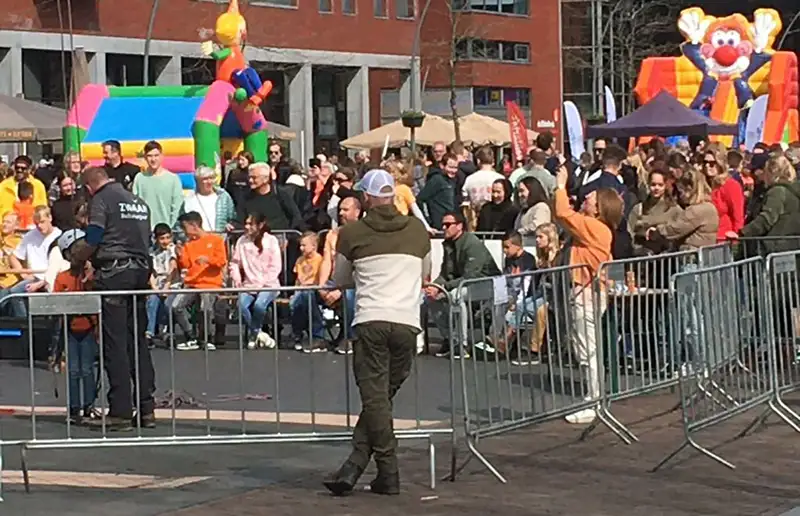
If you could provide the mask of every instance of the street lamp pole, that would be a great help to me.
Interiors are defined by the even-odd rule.
[[[143,80],[144,86],[148,86],[149,80],[149,62],[150,46],[154,24],[159,4],[159,0],[153,0],[153,3],[148,24],[144,48]]]
[[[421,99],[421,88],[418,81],[420,44],[422,25],[426,16],[432,0],[427,0],[417,20],[410,64],[410,110],[414,112],[418,111],[419,107],[416,100]],[[412,127],[410,135],[410,146],[413,160],[416,149],[415,132]]]

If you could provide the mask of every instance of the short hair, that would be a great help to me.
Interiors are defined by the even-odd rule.
[[[321,160],[315,157],[316,158],[310,158],[308,164],[309,168],[317,167],[321,167],[322,163]]]
[[[356,176],[356,172],[354,168],[346,166],[341,166],[343,167],[339,167],[336,173],[340,174],[348,178],[348,180],[352,181],[354,180]]]
[[[201,166],[196,169],[194,174],[196,178],[202,179],[210,177],[216,177],[216,172],[213,168],[206,166]]]
[[[42,217],[46,215],[51,217],[51,211],[49,207],[45,205],[39,205],[34,208],[34,212],[33,217],[34,221],[37,222],[41,221]]]
[[[25,155],[21,155],[19,156],[18,156],[14,159],[13,164],[15,165],[19,163],[25,164],[28,168],[32,167],[33,163],[32,159],[29,156]]]
[[[110,150],[117,153],[121,153],[121,143],[117,140],[110,139],[103,142],[102,141],[101,147],[109,147]]]
[[[18,198],[21,200],[26,200],[32,198],[34,194],[34,189],[32,184],[27,181],[23,181],[18,184],[17,191]]]
[[[157,238],[167,234],[172,235],[172,230],[168,224],[164,223],[159,223],[154,226],[153,233],[156,238]]]
[[[452,152],[448,152],[443,155],[442,159],[442,163],[446,163],[446,161],[451,160],[458,162],[458,156],[454,153]]]
[[[341,207],[344,203],[349,201],[353,203],[355,208],[360,212],[363,210],[362,205],[360,199],[356,196],[352,195],[344,198],[339,202],[339,206],[341,209]]]
[[[505,234],[502,241],[508,241],[517,246],[522,246],[522,238],[521,234],[517,231],[512,231]]]
[[[734,169],[738,169],[744,161],[744,158],[741,153],[735,150],[730,150],[727,154],[727,158],[728,166]]]
[[[458,155],[465,151],[465,147],[464,143],[460,140],[455,140],[451,143],[450,148],[450,152],[454,154],[454,155]]]
[[[612,144],[605,149],[602,162],[604,166],[609,166],[617,168],[621,166],[622,162],[627,158],[627,153],[618,145]]]
[[[475,154],[475,158],[478,164],[483,165],[494,165],[494,153],[489,146],[482,146],[477,150]]]
[[[260,170],[264,171],[258,174],[263,177],[271,177],[271,169],[268,163],[262,162],[256,162],[249,165],[248,171],[255,171]]]
[[[300,240],[312,239],[315,247],[318,245],[319,241],[319,237],[317,233],[311,231],[307,231],[301,234]]]
[[[279,142],[275,141],[274,141],[269,143],[268,149],[274,147],[272,146],[277,146],[282,155],[283,153],[284,155],[284,149],[282,145]]]
[[[545,152],[541,150],[537,149],[533,149],[529,154],[532,162],[537,165],[543,167],[547,162],[547,156]]]
[[[144,146],[143,150],[144,154],[146,154],[154,150],[158,150],[160,154],[161,152],[162,154],[163,150],[161,144],[154,140],[149,140]]]
[[[202,226],[203,220],[201,214],[195,211],[190,211],[192,212],[185,213],[179,216],[178,222],[182,224],[193,224],[198,226]]]
[[[454,218],[455,222],[461,224],[462,226],[466,226],[466,220],[464,216],[461,212],[455,211],[448,211],[443,215],[442,219],[449,216]]]
[[[108,173],[104,168],[100,167],[93,167],[95,166],[86,168],[83,174],[84,182],[91,185],[99,182],[105,179],[105,180],[109,179]]]
[[[554,141],[554,135],[549,131],[545,131],[536,136],[536,147],[544,151],[551,149]]]
[[[255,161],[254,157],[252,153],[248,151],[242,151],[237,154],[237,159],[243,157],[247,160],[249,164],[251,164],[255,162]]]

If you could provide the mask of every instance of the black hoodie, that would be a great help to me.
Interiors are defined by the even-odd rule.
[[[499,203],[489,202],[483,205],[480,211],[478,218],[477,231],[482,232],[501,233],[505,234],[513,230],[519,210],[511,201],[511,196],[513,188],[508,180],[504,180],[505,199]]]
[[[438,168],[430,168],[427,176],[425,185],[417,197],[417,204],[420,206],[425,205],[427,209],[428,219],[429,224],[435,229],[440,230],[443,217],[447,213],[456,210],[456,181],[446,176],[442,170]]]

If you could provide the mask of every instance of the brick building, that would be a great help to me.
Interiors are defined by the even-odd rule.
[[[412,67],[411,54],[421,0],[239,0],[248,24],[248,46],[245,53],[254,67],[276,85],[265,107],[268,118],[304,131],[305,148],[335,148],[336,142],[392,119],[409,106],[411,69],[426,83],[421,105],[429,112],[448,114],[449,106],[442,91],[449,91],[449,74],[443,71],[441,43],[449,32],[449,0],[433,0],[422,29],[421,63]],[[62,51],[82,46],[88,56],[92,81],[121,85],[143,85],[144,39],[153,0],[71,0],[71,13],[65,1],[5,0],[0,23],[0,93],[18,95],[56,105],[64,105],[63,67],[69,74],[69,53],[62,67]],[[504,118],[503,100],[516,100],[532,112],[534,120],[551,121],[560,99],[558,0],[466,0],[466,10],[458,13],[467,29],[457,36],[459,57],[455,82],[460,114],[475,110]],[[228,0],[161,0],[151,43],[149,84],[207,84],[213,77],[213,63],[202,55],[199,42],[212,36],[215,19],[225,8]],[[299,157],[299,140],[292,147],[293,154]]]

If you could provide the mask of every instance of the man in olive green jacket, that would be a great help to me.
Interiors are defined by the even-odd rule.
[[[442,227],[444,234],[443,250],[444,254],[440,274],[432,283],[440,285],[451,294],[454,300],[462,296],[457,287],[465,280],[498,276],[502,274],[493,257],[486,247],[476,235],[465,231],[465,221],[462,214],[455,212],[446,213],[442,220]],[[450,332],[449,323],[448,308],[440,291],[434,287],[427,287],[425,291],[431,320],[445,339],[444,347],[438,355],[446,357],[449,353],[449,338]]]

